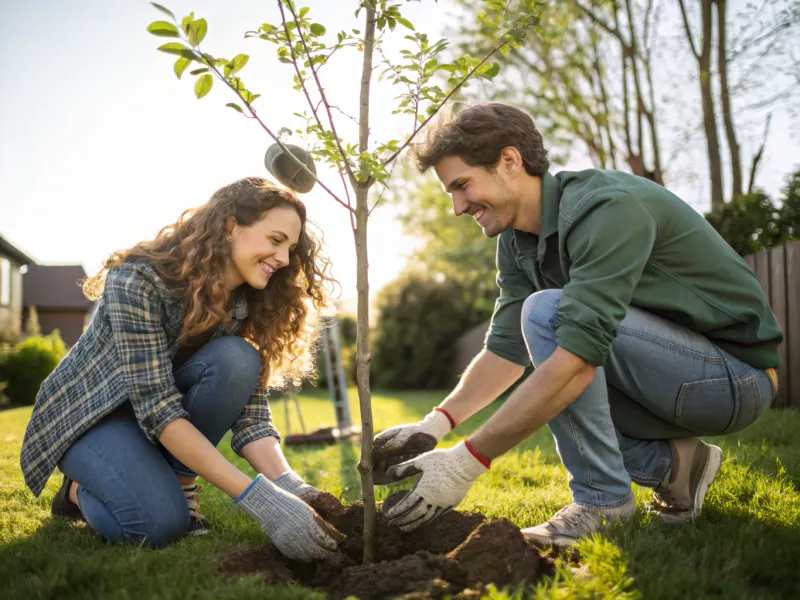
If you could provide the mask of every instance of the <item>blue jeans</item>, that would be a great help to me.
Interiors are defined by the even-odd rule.
[[[667,439],[729,434],[741,430],[753,423],[771,404],[774,394],[771,381],[766,372],[746,364],[717,347],[705,337],[649,312],[630,306],[626,316],[620,324],[605,364],[597,369],[594,379],[582,394],[549,423],[562,462],[570,475],[570,486],[574,503],[595,507],[613,507],[622,505],[632,497],[630,482],[655,488],[671,470],[672,458]],[[534,366],[540,365],[556,350],[555,329],[562,291],[554,289],[535,293],[526,299],[522,312],[522,330]]]
[[[77,495],[79,507],[87,523],[102,537],[108,540],[153,547],[161,546],[182,536],[188,531],[189,517],[188,505],[175,473],[190,476],[196,475],[176,459],[162,446],[152,444],[140,429],[130,404],[126,402],[86,432],[67,450],[58,465],[62,473],[79,484]],[[182,402],[193,424],[215,447],[241,413],[256,385],[260,370],[259,353],[243,339],[233,336],[224,336],[207,343],[174,373],[176,385],[184,395]]]

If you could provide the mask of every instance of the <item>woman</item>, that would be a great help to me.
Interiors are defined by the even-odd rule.
[[[226,493],[253,518],[287,557],[308,561],[330,559],[343,536],[323,521],[308,504],[341,510],[337,499],[306,484],[288,465],[282,453],[267,402],[267,388],[300,379],[313,369],[311,351],[318,331],[308,309],[325,307],[328,263],[320,252],[321,243],[307,231],[305,206],[290,192],[259,178],[245,178],[218,190],[204,206],[184,213],[176,223],[161,230],[156,238],[110,256],[99,273],[84,282],[84,293],[99,304],[89,328],[40,388],[23,444],[21,463],[27,485],[38,497],[57,464],[65,478],[52,504],[52,514],[84,519],[102,538],[155,548],[189,532],[205,532],[208,524],[199,512],[197,474]],[[218,453],[216,445],[230,428],[233,450],[248,461],[258,475],[253,481]]]

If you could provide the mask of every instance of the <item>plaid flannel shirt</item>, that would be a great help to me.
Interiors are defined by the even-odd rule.
[[[126,401],[130,401],[141,429],[152,443],[157,444],[164,427],[175,418],[190,418],[182,404],[183,394],[176,388],[172,368],[172,359],[180,345],[178,338],[184,315],[183,299],[173,295],[148,262],[125,262],[109,271],[103,293],[90,325],[66,356],[41,385],[24,438],[20,459],[25,482],[38,498],[62,455],[86,431]],[[271,423],[267,389],[259,385],[232,427],[231,447],[240,457],[243,446],[266,436],[281,437]],[[244,294],[240,294],[225,324],[219,325],[212,338],[235,334],[247,316],[247,306]]]

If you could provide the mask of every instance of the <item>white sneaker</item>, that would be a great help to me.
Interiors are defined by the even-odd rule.
[[[540,525],[522,530],[523,535],[538,545],[565,548],[573,544],[580,538],[592,533],[599,531],[609,524],[620,519],[632,516],[635,511],[635,502],[632,498],[624,504],[618,507],[597,509],[573,503],[568,505],[560,510],[548,521]]]

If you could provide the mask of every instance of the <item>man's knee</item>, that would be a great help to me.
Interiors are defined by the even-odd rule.
[[[531,295],[524,301],[521,316],[524,330],[526,324],[533,324],[539,327],[552,328],[554,324],[563,291],[559,289],[549,289],[537,292]]]
[[[537,365],[544,361],[555,350],[554,331],[557,314],[563,290],[557,289],[550,289],[537,292],[528,297],[523,304],[521,316],[521,326],[524,338],[533,362]]]

